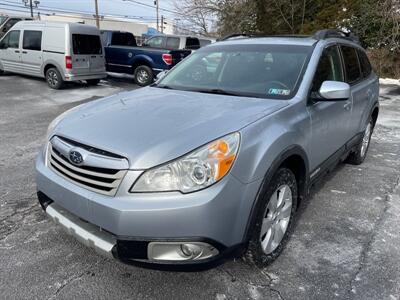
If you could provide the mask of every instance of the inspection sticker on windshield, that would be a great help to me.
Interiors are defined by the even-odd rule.
[[[290,95],[290,90],[285,89],[281,89],[271,88],[268,90],[268,94],[273,95],[281,95],[285,96]]]

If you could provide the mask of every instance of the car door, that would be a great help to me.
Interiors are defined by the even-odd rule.
[[[37,76],[44,76],[41,72],[41,68],[43,60],[42,55],[42,34],[43,34],[41,30],[23,30],[21,59],[22,57],[22,67],[25,73],[30,75]]]
[[[354,136],[364,130],[366,125],[367,121],[364,117],[369,116],[370,112],[368,110],[370,105],[369,102],[374,96],[373,83],[377,78],[368,78],[371,73],[371,65],[366,66],[365,64],[369,63],[365,53],[360,50],[350,46],[340,45],[345,66],[346,82],[350,84],[353,101],[352,116],[349,130],[352,134]],[[365,55],[361,61],[362,55]],[[364,69],[362,64],[362,63],[364,64]]]
[[[311,154],[311,164],[310,169],[318,173],[317,167],[336,154],[340,155],[340,151],[350,138],[349,127],[351,116],[352,99],[351,98],[346,101],[318,101],[314,100],[309,102],[308,109],[311,121],[311,139],[309,145],[309,150]],[[319,89],[324,81],[344,81],[345,79],[339,48],[335,44],[324,49],[320,59],[312,84],[311,93],[318,93]]]
[[[13,72],[21,72],[21,59],[20,40],[21,30],[10,30],[2,40],[0,44],[0,58],[3,70]]]

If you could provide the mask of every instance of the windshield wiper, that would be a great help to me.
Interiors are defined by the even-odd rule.
[[[221,89],[197,89],[199,90],[194,90],[194,91],[202,93],[218,94],[221,95],[240,96],[244,96],[243,94],[234,92],[228,91]]]

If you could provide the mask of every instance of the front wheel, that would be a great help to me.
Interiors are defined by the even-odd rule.
[[[286,168],[280,168],[275,174],[269,183],[266,191],[261,197],[262,203],[256,217],[256,221],[253,229],[252,234],[246,254],[246,257],[260,267],[264,267],[274,261],[281,253],[288,240],[292,230],[293,220],[297,205],[297,184],[296,179],[292,171]]]
[[[53,89],[60,89],[63,87],[64,83],[64,82],[60,73],[56,68],[51,68],[46,71],[46,80],[48,84],[49,87]]]
[[[138,66],[135,70],[134,75],[135,82],[140,86],[146,86],[152,83],[154,79],[154,75],[152,69],[149,67],[145,65],[140,65],[142,66]]]
[[[369,148],[371,138],[374,127],[374,122],[372,118],[370,118],[369,122],[366,127],[364,131],[362,139],[353,152],[349,154],[348,158],[346,160],[347,163],[355,165],[358,165],[364,162],[367,152]]]

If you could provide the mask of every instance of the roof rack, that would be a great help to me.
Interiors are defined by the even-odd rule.
[[[351,32],[346,32],[336,29],[324,29],[316,32],[312,37],[317,40],[323,40],[329,38],[339,38],[344,39],[360,44],[360,41],[358,37]]]
[[[256,33],[238,33],[230,34],[218,40],[223,41],[236,39],[247,38],[273,37],[294,38],[312,38],[318,40],[323,40],[329,38],[339,38],[344,39],[360,44],[360,40],[357,36],[350,32],[346,32],[336,29],[324,29],[318,31],[312,35],[267,35]]]

